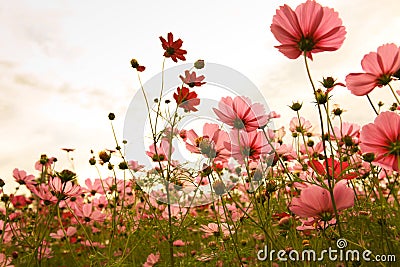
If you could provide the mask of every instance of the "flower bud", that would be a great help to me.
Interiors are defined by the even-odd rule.
[[[328,99],[328,93],[326,92],[324,92],[320,89],[319,89],[315,92],[315,97],[318,105],[319,104],[323,104],[327,103]]]
[[[328,78],[323,78],[323,81],[319,83],[321,83],[322,84],[324,88],[328,89],[334,87],[335,83],[335,79],[334,79],[331,77],[326,77]]]
[[[201,69],[204,68],[205,64],[204,60],[198,59],[200,60],[198,60],[194,63],[194,67],[197,69]]]
[[[302,107],[302,103],[296,102],[295,102],[291,105],[293,106],[288,106],[294,111],[299,111]]]
[[[119,166],[119,169],[124,170],[128,169],[128,165],[127,165],[126,161],[121,161],[123,162],[120,162],[118,166]]]
[[[100,152],[99,153],[99,157],[102,161],[104,163],[110,162],[109,161],[111,157],[111,154],[109,154],[105,151],[104,150]]]
[[[375,158],[375,154],[373,153],[367,153],[362,156],[362,157],[364,161],[371,163]]]
[[[91,165],[95,165],[96,163],[96,159],[93,157],[89,159],[90,166]]]
[[[215,181],[212,186],[213,186],[213,188],[215,192],[218,196],[220,196],[224,194],[226,190],[225,191],[225,186],[223,182],[221,181]]]

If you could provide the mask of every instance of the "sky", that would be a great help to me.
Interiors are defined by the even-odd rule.
[[[289,60],[273,46],[278,44],[269,29],[275,10],[285,3],[294,8],[304,1],[233,1],[138,1],[134,0],[113,2],[100,0],[94,1],[12,1],[0,0],[0,35],[2,39],[0,53],[0,111],[1,129],[0,177],[7,182],[6,187],[12,188],[12,172],[15,167],[37,175],[33,164],[44,154],[58,158],[56,169],[74,168],[81,180],[98,177],[97,171],[88,164],[91,148],[96,152],[106,148],[111,149],[116,147],[107,115],[112,111],[117,116],[114,125],[118,138],[122,139],[124,120],[129,104],[139,87],[138,79],[129,62],[131,58],[135,58],[148,69],[140,75],[143,82],[160,73],[163,59],[159,36],[166,36],[169,31],[183,40],[183,48],[188,51],[187,62],[193,62],[199,58],[231,67],[246,76],[258,86],[270,108],[283,116],[274,125],[288,125],[290,119],[295,115],[288,107],[293,101],[303,102],[302,116],[316,122],[316,108],[312,101],[312,90],[309,85],[302,59]],[[310,65],[315,82],[330,75],[343,82],[347,73],[361,71],[360,62],[363,56],[383,44],[393,42],[400,46],[400,15],[397,8],[397,0],[368,1],[354,0],[321,1],[320,5],[333,7],[339,14],[347,31],[346,40],[339,51],[316,54]],[[345,121],[356,122],[362,125],[373,121],[374,116],[366,98],[353,96],[344,88],[337,88],[333,93],[333,101],[348,111],[343,115]],[[387,108],[392,101],[387,89],[376,89],[371,96],[374,101],[383,100]],[[72,148],[73,166],[66,153],[60,148]],[[169,60],[165,67],[172,67],[176,64]],[[398,82],[394,88],[400,88]]]

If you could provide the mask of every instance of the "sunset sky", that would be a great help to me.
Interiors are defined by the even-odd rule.
[[[1,129],[0,178],[11,181],[14,167],[35,175],[34,164],[42,154],[58,157],[57,169],[70,168],[66,153],[60,148],[73,148],[74,166],[81,180],[97,176],[97,171],[89,166],[90,150],[98,151],[107,148],[113,149],[115,145],[107,116],[111,111],[116,114],[115,127],[118,137],[122,139],[124,119],[128,107],[139,86],[136,75],[129,63],[131,58],[136,58],[147,68],[141,77],[144,82],[161,71],[163,53],[159,37],[171,32],[184,41],[183,48],[188,51],[187,62],[193,62],[199,59],[228,66],[240,72],[254,82],[261,91],[271,109],[282,115],[275,126],[286,125],[295,114],[287,107],[294,101],[304,102],[303,116],[315,122],[317,118],[315,106],[312,102],[312,90],[309,86],[302,59],[290,60],[273,47],[278,44],[269,29],[275,11],[280,5],[287,4],[294,8],[304,1],[210,1],[117,1],[9,1],[1,0],[0,5],[0,35],[2,39],[0,53],[0,111]],[[393,42],[400,46],[400,17],[397,0],[368,1],[362,0],[339,0],[335,1],[318,1],[321,5],[332,7],[339,13],[347,32],[346,40],[339,51],[316,54],[310,65],[315,81],[322,80],[323,76],[332,76],[343,82],[347,73],[361,71],[360,62],[363,56],[383,44]],[[345,109],[344,120],[363,124],[373,121],[374,117],[366,98],[353,96],[344,88],[334,88],[333,101]],[[371,96],[374,101],[383,100],[387,108],[392,102],[388,89],[376,89]],[[168,59],[166,67],[176,66],[174,62]],[[397,91],[400,87],[398,82],[394,84]]]

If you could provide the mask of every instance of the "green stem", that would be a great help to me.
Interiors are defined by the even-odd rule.
[[[388,84],[390,89],[398,104],[400,105],[400,101],[398,97],[397,96],[397,95],[394,91],[390,83]]]
[[[322,113],[320,105],[317,99],[317,104],[319,115],[321,129],[322,139],[323,148],[325,160],[325,166],[327,175],[328,187],[330,193],[332,204],[334,211],[338,227],[339,233],[341,237],[343,236],[341,228],[341,226],[337,209],[334,197],[333,190],[333,182],[329,174],[329,170],[328,159],[326,150],[326,146],[324,138],[325,135],[324,128]],[[316,89],[313,81],[312,78],[308,64],[306,52],[304,52],[304,57],[305,65],[308,77],[312,87],[313,88],[314,96],[316,96]]]

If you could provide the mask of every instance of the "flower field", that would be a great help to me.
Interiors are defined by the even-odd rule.
[[[142,83],[140,75],[147,70],[138,57],[129,62],[141,85],[140,92],[146,121],[143,148],[132,144],[128,134],[123,141],[118,139],[118,129],[114,129],[113,122],[120,119],[112,113],[108,115],[115,138],[115,150],[93,151],[87,163],[100,174],[79,184],[75,170],[57,169],[57,158],[42,154],[36,163],[34,174],[16,167],[11,173],[19,186],[9,192],[3,192],[5,182],[0,179],[0,266],[260,266],[395,266],[400,259],[399,181],[400,175],[400,47],[394,43],[383,44],[360,59],[363,73],[349,73],[343,82],[330,76],[314,78],[309,63],[317,53],[329,53],[340,49],[346,39],[346,29],[337,11],[309,0],[294,8],[287,5],[279,7],[273,17],[270,29],[277,41],[276,52],[292,60],[302,60],[309,83],[304,85],[304,93],[314,96],[315,113],[319,120],[316,126],[302,115],[303,102],[281,103],[293,113],[293,118],[284,125],[274,125],[280,111],[269,111],[263,100],[234,92],[220,97],[212,105],[202,96],[206,86],[212,82],[207,74],[208,60],[198,60],[176,77],[166,75],[166,64],[177,65],[186,60],[187,51],[182,40],[171,33],[160,37],[160,57],[163,56],[162,74],[156,98],[149,98],[151,88]],[[332,104],[337,86],[347,88],[352,94],[369,103],[375,115],[367,125],[344,121],[342,107]],[[369,92],[378,90],[393,97],[393,104],[388,108],[370,98]],[[176,79],[178,86],[166,88],[166,79]],[[204,109],[212,115],[206,118],[200,114]],[[188,122],[198,119],[195,128]],[[66,153],[73,153],[73,149],[64,149]]]

